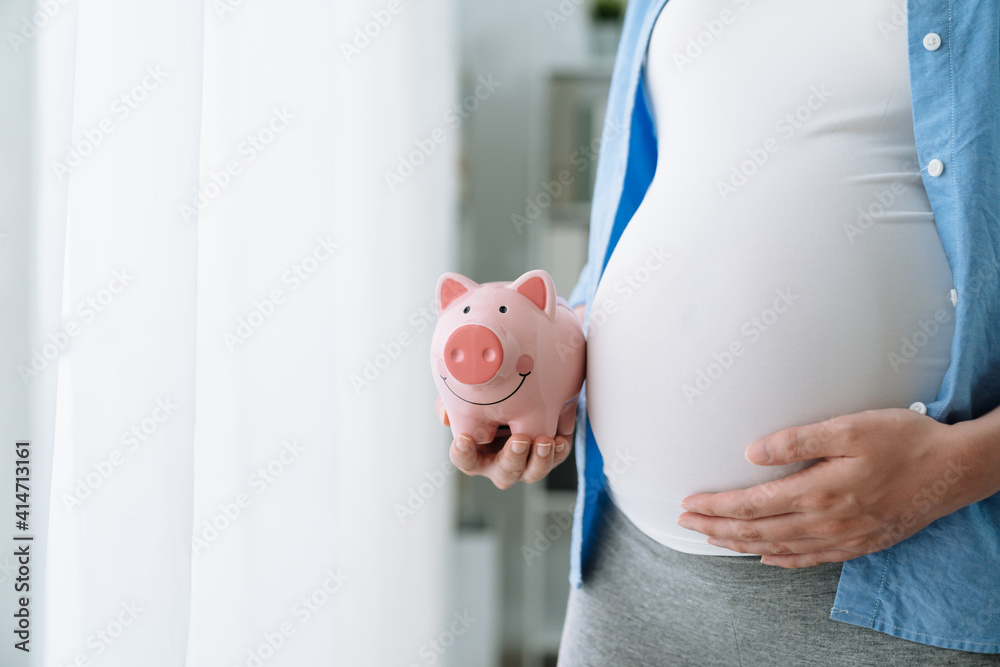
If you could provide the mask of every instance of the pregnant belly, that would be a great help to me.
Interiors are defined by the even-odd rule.
[[[801,466],[759,467],[746,462],[743,452],[750,443],[776,430],[870,409],[909,406],[913,401],[933,402],[949,362],[955,320],[949,296],[953,280],[917,173],[898,175],[894,211],[856,227],[875,191],[869,179],[826,198],[801,198],[810,204],[797,207],[769,196],[767,191],[747,192],[738,213],[705,207],[704,200],[670,188],[671,174],[661,170],[610,258],[592,303],[588,335],[587,404],[592,427],[604,460],[612,496],[634,523],[661,543],[691,553],[735,555],[707,544],[704,537],[676,526],[681,500],[690,494],[746,488],[791,473]]]
[[[836,3],[757,3],[733,13],[723,35],[689,62],[682,58],[692,36],[734,4],[723,0],[670,0],[657,19],[647,52],[645,82],[657,136],[656,176],[609,259],[592,304],[588,334],[587,401],[592,428],[603,455],[611,492],[627,516],[650,536],[683,552],[733,554],[706,544],[705,537],[675,525],[686,495],[746,488],[796,470],[754,466],[743,459],[746,446],[774,431],[856,412],[934,401],[948,365],[953,334],[952,278],[924,188],[912,124],[905,30],[883,35],[875,26],[894,10],[891,0],[848,0]]]

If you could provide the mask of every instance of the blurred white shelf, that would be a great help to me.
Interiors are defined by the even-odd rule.
[[[556,61],[550,64],[550,79],[569,79],[603,81],[610,82],[614,64],[614,55],[607,56],[592,56],[586,59],[570,61]]]
[[[553,276],[559,294],[568,297],[587,258],[592,192],[614,58],[610,56],[605,58],[594,57],[570,63],[553,63],[547,74],[548,98],[547,119],[532,125],[545,134],[533,142],[539,152],[534,173],[540,177],[533,196],[538,196],[544,186],[558,180],[564,169],[572,175],[560,193],[552,194],[554,187],[548,188],[549,201],[528,229],[533,266],[545,268]],[[546,656],[557,655],[569,592],[569,571],[572,516],[576,500],[576,490],[551,490],[541,483],[526,486],[522,521],[524,546],[534,549],[536,542],[544,547],[539,555],[523,560],[523,606],[521,616],[523,638],[522,667],[541,667]],[[547,199],[541,195],[537,204]]]
[[[496,530],[460,530],[455,541],[453,559],[454,571],[451,607],[457,612],[469,611],[476,621],[457,639],[444,656],[445,666],[460,667],[475,665],[486,667],[498,667],[501,661],[500,636],[500,559],[499,536]]]

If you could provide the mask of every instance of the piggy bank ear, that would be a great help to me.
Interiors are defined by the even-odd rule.
[[[445,311],[454,300],[478,287],[479,285],[466,277],[456,273],[446,272],[439,278],[436,289],[436,309],[439,316]]]
[[[555,319],[556,297],[554,282],[547,272],[539,269],[527,272],[511,283],[507,287],[526,297],[544,313],[550,319]]]

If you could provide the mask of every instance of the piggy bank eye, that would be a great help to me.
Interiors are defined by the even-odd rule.
[[[462,312],[466,314],[470,312],[471,308],[470,306],[466,306]]]
[[[500,305],[499,310],[502,313],[506,313],[507,311],[507,307],[505,306],[501,306]]]

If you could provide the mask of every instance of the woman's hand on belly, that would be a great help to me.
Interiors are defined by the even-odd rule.
[[[818,459],[814,465],[781,479],[747,489],[713,494],[695,494],[685,499],[678,524],[709,536],[712,544],[738,552],[761,554],[763,563],[792,568],[843,561],[887,548],[909,537],[937,519],[990,495],[979,481],[976,450],[971,447],[967,427],[945,425],[909,409],[886,409],[862,412],[809,425],[782,430],[752,444],[746,451],[747,460],[758,465],[775,465]]]

